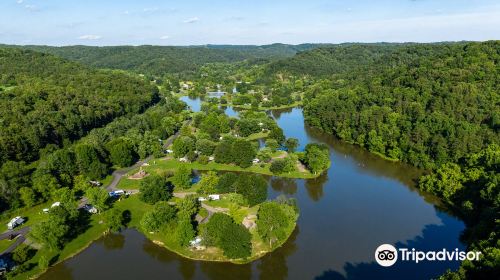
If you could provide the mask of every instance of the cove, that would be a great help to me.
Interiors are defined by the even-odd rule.
[[[398,247],[414,248],[420,251],[465,249],[458,237],[465,227],[463,222],[441,209],[437,200],[414,189],[415,181],[420,174],[419,170],[403,164],[386,161],[359,148],[339,141],[329,135],[305,125],[301,108],[269,111],[283,129],[287,137],[299,138],[301,150],[309,142],[325,143],[330,147],[332,164],[329,170],[318,178],[309,180],[269,177],[269,198],[283,194],[297,198],[300,209],[300,216],[294,233],[282,247],[260,259],[246,265],[206,262],[188,260],[152,243],[136,230],[130,229],[121,233],[102,237],[76,256],[49,269],[40,279],[251,279],[426,279],[438,276],[448,269],[457,269],[460,263],[455,261],[442,262],[398,263],[388,268],[380,267],[374,260],[374,251],[380,244],[390,243]],[[182,97],[195,110],[199,110],[201,100]]]

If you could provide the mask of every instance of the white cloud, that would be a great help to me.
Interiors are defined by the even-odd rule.
[[[78,37],[78,39],[83,40],[98,40],[102,38],[103,37],[98,35],[86,34],[88,35],[83,35]]]
[[[24,8],[28,9],[26,10],[34,11],[38,10],[37,6],[35,5],[26,4],[25,6],[24,4]]]
[[[23,0],[18,0],[16,2],[19,4],[21,4],[25,1]]]
[[[170,38],[170,36],[166,35],[162,36],[158,39],[165,40],[166,40]]]
[[[154,7],[152,8],[145,8],[144,7],[143,12],[147,13],[150,12],[156,12],[160,9],[158,7]]]
[[[200,20],[198,17],[193,17],[188,19],[187,19],[182,22],[186,23],[194,23]]]

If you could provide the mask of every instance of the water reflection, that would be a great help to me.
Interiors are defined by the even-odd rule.
[[[100,239],[99,240],[98,242],[102,243],[104,247],[108,250],[116,250],[121,249],[124,247],[125,241],[125,236],[119,233],[110,233],[112,234],[107,234],[104,238]]]
[[[297,226],[290,237],[284,245],[273,252],[263,257],[257,265],[257,269],[259,270],[259,280],[282,280],[287,279],[289,275],[288,270],[287,258],[296,252],[297,246],[295,242],[297,237],[299,233],[299,227]]]
[[[305,185],[308,195],[313,201],[318,201],[323,197],[324,193],[323,189],[325,184],[328,180],[328,173],[323,173],[322,175],[316,178],[306,180]]]
[[[297,184],[295,179],[285,178],[280,178],[275,177],[271,178],[270,183],[271,186],[274,191],[289,195],[294,195],[297,191]]]

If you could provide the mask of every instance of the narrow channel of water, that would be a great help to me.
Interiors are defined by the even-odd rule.
[[[464,249],[458,238],[464,227],[463,222],[437,208],[433,198],[420,193],[414,187],[414,180],[421,174],[418,170],[402,164],[385,161],[357,147],[340,142],[333,137],[304,125],[302,110],[296,108],[287,110],[278,110],[271,112],[288,137],[299,138],[301,150],[306,144],[312,142],[325,143],[330,147],[332,166],[326,173],[317,179],[309,180],[270,178],[269,197],[275,197],[281,193],[298,199],[301,214],[295,232],[285,245],[274,252],[250,264],[240,265],[194,261],[188,260],[155,245],[135,230],[127,230],[120,234],[101,238],[80,254],[50,269],[40,279],[138,279],[142,278],[153,279],[328,279],[427,279],[439,275],[448,269],[457,269],[459,262],[423,262],[418,264],[398,262],[390,268],[382,268],[374,262],[374,251],[380,244],[387,243],[419,250]],[[184,97],[193,110],[199,110],[200,101]]]

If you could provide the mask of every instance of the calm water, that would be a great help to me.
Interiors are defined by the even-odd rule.
[[[281,193],[297,198],[301,211],[296,230],[286,244],[274,252],[248,265],[203,262],[187,260],[153,244],[135,230],[126,230],[122,234],[103,237],[77,256],[50,269],[42,279],[265,279],[426,279],[439,275],[449,268],[454,269],[458,267],[458,262],[406,264],[399,262],[389,268],[380,267],[373,261],[374,249],[384,242],[419,250],[464,249],[458,238],[465,226],[462,222],[437,208],[433,199],[418,192],[413,186],[420,171],[401,164],[387,162],[360,149],[340,142],[316,130],[304,126],[302,110],[298,108],[271,112],[288,137],[299,138],[302,149],[308,142],[318,142],[330,145],[332,166],[322,177],[312,180],[301,180],[270,178],[269,196],[274,198]],[[199,108],[199,100],[186,100],[193,109]]]

